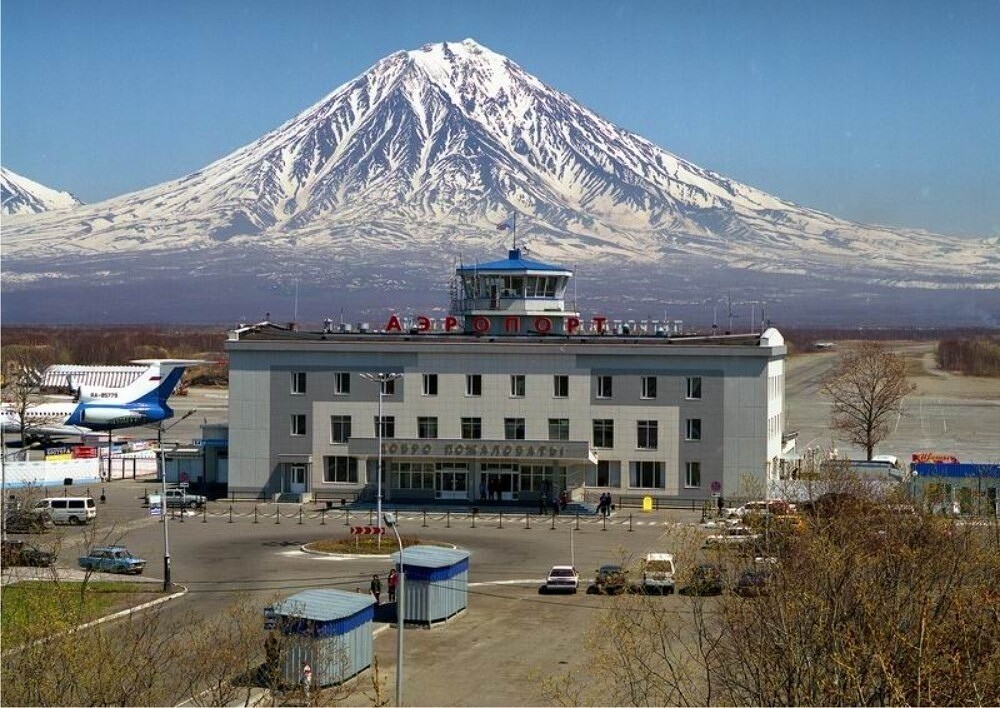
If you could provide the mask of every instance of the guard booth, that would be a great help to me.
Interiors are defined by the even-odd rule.
[[[404,588],[405,595],[404,610],[406,622],[425,623],[429,626],[436,622],[447,620],[467,608],[469,557],[469,551],[427,545],[416,545],[403,549],[405,575]],[[398,568],[400,553],[396,552],[390,556]]]
[[[371,666],[373,659],[373,637],[374,599],[371,595],[328,589],[314,589],[297,593],[273,605],[274,630],[281,633],[279,664],[281,680],[286,684],[295,685],[301,683],[301,669],[303,660],[312,667],[314,686],[327,686],[341,683]]]

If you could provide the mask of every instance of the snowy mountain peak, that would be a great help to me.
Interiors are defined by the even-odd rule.
[[[816,282],[876,284],[881,288],[965,289],[1000,293],[1000,257],[995,246],[917,231],[856,224],[784,200],[695,165],[610,122],[471,38],[392,53],[274,130],[189,176],[97,204],[35,217],[4,228],[4,288],[33,286],[61,259],[77,267],[84,260],[111,278],[137,283],[144,267],[152,272],[192,258],[195,270],[218,283],[239,271],[238,286],[246,286],[248,272],[273,280],[283,271],[328,288],[334,274],[353,284],[365,269],[380,271],[388,262],[407,264],[397,283],[427,293],[414,279],[436,277],[458,256],[491,257],[509,244],[495,226],[513,210],[518,211],[518,239],[539,260],[563,264],[594,264],[620,304],[632,286],[641,300],[664,298],[669,288],[681,289],[679,297],[697,299],[750,275],[818,292]],[[645,282],[635,276],[639,268],[650,272]],[[150,254],[170,254],[170,259],[146,258]]]
[[[0,213],[9,215],[36,214],[48,211],[69,208],[83,203],[69,192],[52,189],[16,173],[6,168],[0,167]]]

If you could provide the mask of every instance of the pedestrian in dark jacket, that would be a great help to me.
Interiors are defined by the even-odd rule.
[[[376,601],[376,605],[380,605],[381,583],[380,579],[377,574],[373,574],[370,586],[370,592],[374,597]]]

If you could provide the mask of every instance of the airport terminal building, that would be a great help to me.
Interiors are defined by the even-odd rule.
[[[505,260],[457,268],[448,317],[391,317],[378,327],[326,324],[321,332],[265,323],[231,330],[226,345],[230,361],[229,416],[229,491],[236,496],[296,495],[301,500],[360,496],[374,499],[380,458],[383,499],[403,503],[491,499],[533,503],[565,493],[574,499],[591,501],[604,491],[620,497],[698,500],[739,494],[749,481],[761,490],[777,475],[784,422],[784,340],[776,329],[747,334],[689,335],[671,322],[612,321],[567,309],[565,297],[573,271],[525,258],[515,247]]]

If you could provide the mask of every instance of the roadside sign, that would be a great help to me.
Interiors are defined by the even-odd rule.
[[[188,487],[190,484],[186,481],[182,481],[179,485],[180,488],[184,489]],[[181,476],[182,480],[186,480],[187,478],[187,473],[182,471]]]
[[[162,513],[162,508],[157,505],[151,505],[149,508],[149,516],[160,516]]]
[[[376,535],[385,533],[384,527],[374,526],[352,526],[349,532],[353,535]]]
[[[711,491],[716,493],[721,491],[721,483],[717,480],[713,480],[710,485]]]
[[[264,629],[269,630],[274,629],[276,625],[276,614],[273,607],[269,606],[263,608],[264,624]]]

